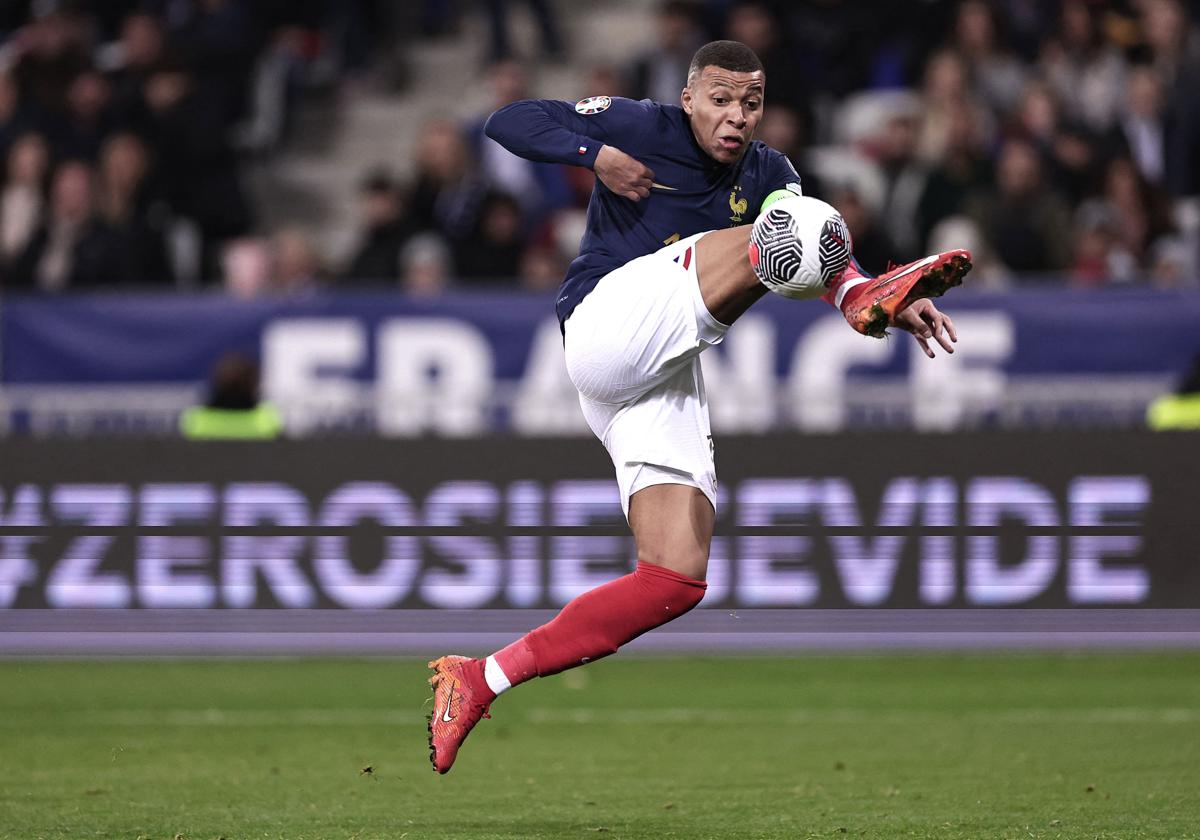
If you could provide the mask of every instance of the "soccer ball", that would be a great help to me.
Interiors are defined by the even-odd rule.
[[[769,196],[764,210],[754,222],[750,237],[749,254],[751,265],[758,279],[772,292],[791,299],[810,299],[821,296],[828,288],[831,282],[843,273],[850,261],[852,244],[846,223],[838,211],[829,204],[811,197],[789,195],[774,201]]]

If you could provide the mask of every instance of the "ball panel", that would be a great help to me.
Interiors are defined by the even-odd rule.
[[[793,216],[784,209],[777,208],[769,211],[755,222],[751,234],[751,243],[758,251],[758,261],[753,266],[756,275],[761,282],[773,290],[781,283],[793,276],[800,270],[803,258],[803,246],[798,234]]]
[[[819,256],[822,283],[827,289],[831,282],[844,272],[849,263],[851,255],[851,239],[847,226],[840,215],[834,215],[826,220],[823,224],[820,237]]]

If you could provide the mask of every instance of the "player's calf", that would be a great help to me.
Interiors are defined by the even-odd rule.
[[[484,660],[448,655],[428,663],[435,672],[429,683],[436,689],[429,724],[430,761],[437,773],[448,773],[463,742],[476,724],[489,714],[490,704],[502,691],[536,676],[548,676],[609,655],[633,639],[688,612],[702,600],[707,584],[661,566],[639,562],[635,571],[575,598],[551,621]]]

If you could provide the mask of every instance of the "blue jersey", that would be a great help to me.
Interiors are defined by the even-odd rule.
[[[571,264],[559,293],[555,311],[563,324],[579,303],[610,271],[675,241],[701,232],[752,223],[764,199],[776,189],[800,191],[799,176],[785,155],[753,140],[736,164],[719,164],[697,144],[682,107],[620,98],[594,97],[575,103],[527,99],[496,111],[486,123],[485,133],[516,155],[536,161],[592,166],[602,145],[609,145],[635,158],[655,173],[650,197],[636,202],[613,193],[597,178],[590,201],[579,255]]]

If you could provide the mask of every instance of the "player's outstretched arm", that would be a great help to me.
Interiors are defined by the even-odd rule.
[[[606,97],[594,97],[577,103],[549,100],[524,100],[510,104],[492,114],[485,125],[485,134],[514,154],[533,161],[583,166],[594,169],[604,145],[636,156],[641,151],[644,138],[658,126],[660,111],[653,103]]]

